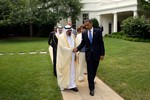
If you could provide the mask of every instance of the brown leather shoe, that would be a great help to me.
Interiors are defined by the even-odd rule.
[[[75,92],[79,92],[78,91],[77,87],[69,89],[72,90]]]

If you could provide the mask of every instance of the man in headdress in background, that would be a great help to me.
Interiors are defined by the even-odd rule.
[[[78,90],[76,86],[75,79],[75,53],[72,52],[74,47],[75,47],[75,37],[72,33],[71,27],[70,25],[66,25],[65,28],[65,32],[60,35],[59,35],[58,39],[57,56],[57,62],[56,66],[57,70],[57,78],[58,84],[61,90],[68,89],[72,90],[76,92],[78,92]]]
[[[73,22],[68,22],[68,26],[69,25],[73,28],[71,28],[72,32],[75,36],[76,38],[77,32],[72,26],[73,26],[72,23]]]

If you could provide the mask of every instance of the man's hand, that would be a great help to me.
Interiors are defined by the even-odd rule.
[[[104,56],[100,56],[100,60],[103,60],[104,58]]]
[[[77,52],[78,50],[79,49],[75,48],[74,47],[73,52]]]

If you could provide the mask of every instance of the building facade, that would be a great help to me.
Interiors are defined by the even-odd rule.
[[[137,0],[82,0],[81,2],[83,3],[83,7],[80,17],[79,15],[79,20],[76,21],[76,27],[78,27],[83,24],[84,20],[88,19],[95,18],[98,20],[100,26],[101,24],[104,27],[103,36],[106,34],[111,34],[111,33],[120,31],[120,25],[123,20],[131,16],[138,16],[138,4]]]

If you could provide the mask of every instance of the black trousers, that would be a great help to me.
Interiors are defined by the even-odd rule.
[[[87,66],[88,76],[88,80],[89,90],[94,90],[95,88],[94,80],[96,75],[97,69],[99,64],[99,60],[95,60],[93,55],[92,53],[90,58],[87,62]]]
[[[56,77],[57,77],[56,66],[56,62],[57,52],[57,48],[54,48],[53,46],[53,72]]]

